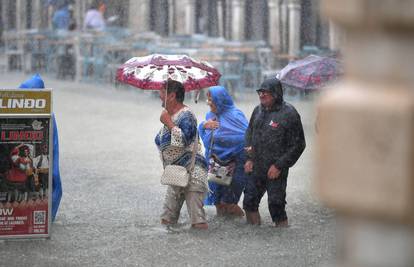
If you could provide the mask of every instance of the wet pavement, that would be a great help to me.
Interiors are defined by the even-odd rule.
[[[287,193],[287,210],[290,224],[289,228],[272,228],[266,197],[262,198],[261,211],[263,224],[259,227],[248,226],[243,219],[229,219],[217,218],[213,207],[206,208],[210,230],[200,231],[190,229],[189,218],[184,205],[179,223],[176,227],[166,228],[160,225],[159,220],[165,187],[160,184],[161,164],[154,142],[155,133],[161,126],[159,119],[161,108],[160,100],[151,93],[131,88],[117,88],[101,84],[75,83],[68,81],[61,81],[45,76],[46,87],[53,88],[54,109],[59,131],[61,173],[63,188],[63,196],[56,220],[52,225],[50,239],[0,241],[0,266],[200,266],[329,266],[333,261],[335,253],[335,224],[334,213],[318,202],[312,190],[313,164],[313,145],[315,115],[314,100],[291,101],[301,114],[308,146],[295,166],[290,170]],[[13,74],[0,74],[2,88],[14,88],[31,75]],[[235,103],[249,117],[258,100],[256,95],[252,94]],[[187,99],[186,103],[193,108],[200,122],[208,108],[203,101],[197,104]]]

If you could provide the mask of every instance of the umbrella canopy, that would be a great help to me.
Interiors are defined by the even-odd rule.
[[[301,60],[292,61],[279,72],[278,77],[282,84],[305,90],[312,90],[319,89],[327,84],[336,80],[342,75],[343,71],[339,61],[334,58],[317,56],[315,55],[311,55]]]
[[[181,82],[184,86],[186,92],[212,86],[217,85],[221,75],[212,65],[207,62],[197,60],[185,55],[170,55],[154,54],[149,56],[139,57],[133,57],[117,69],[117,80],[124,83],[146,90],[159,90],[165,87],[165,82],[169,79],[175,80]]]

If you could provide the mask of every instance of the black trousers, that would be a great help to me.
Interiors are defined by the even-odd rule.
[[[286,189],[287,185],[288,169],[283,170],[278,178],[274,180],[269,180],[267,174],[260,174],[254,173],[248,176],[248,180],[245,188],[243,204],[243,208],[248,212],[254,212],[258,211],[259,205],[262,198],[266,191],[268,195],[268,208],[273,221],[273,222],[277,223],[287,219],[287,216],[285,208],[286,204]]]

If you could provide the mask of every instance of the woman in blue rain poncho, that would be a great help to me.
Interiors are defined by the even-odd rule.
[[[206,115],[206,120],[199,125],[199,134],[203,141],[205,149],[205,156],[208,162],[212,155],[216,156],[221,161],[232,161],[234,165],[234,169],[232,181],[229,186],[220,185],[213,182],[209,182],[210,191],[208,196],[205,201],[205,205],[215,205],[217,210],[217,216],[223,216],[228,215],[240,217],[244,215],[243,211],[237,204],[244,189],[248,177],[245,175],[243,166],[245,161],[244,142],[245,132],[248,126],[248,122],[244,114],[235,106],[231,97],[223,86],[215,86],[209,88],[207,95],[208,99],[207,102],[210,107],[210,111]],[[213,144],[211,139],[213,136]]]
[[[52,183],[52,221],[54,221],[57,213],[62,195],[62,190],[60,174],[59,167],[59,151],[58,134],[57,127],[54,114],[52,114],[53,132],[53,160]],[[19,88],[23,89],[38,88],[44,88],[44,83],[40,75],[36,74],[35,75],[21,84]]]

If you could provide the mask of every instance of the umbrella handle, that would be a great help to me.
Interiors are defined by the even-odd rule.
[[[197,104],[199,100],[200,94],[200,90],[197,90],[195,98],[195,103]]]

